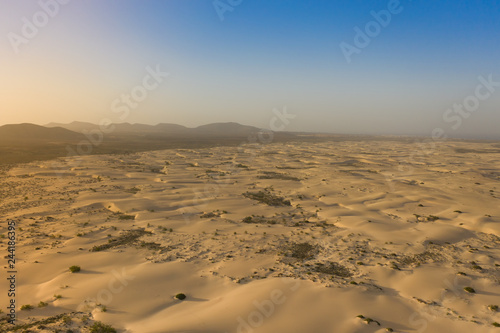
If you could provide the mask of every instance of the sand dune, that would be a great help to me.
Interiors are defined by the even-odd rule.
[[[54,170],[52,161],[26,163],[3,168],[0,172],[1,251],[7,254],[7,220],[17,221],[17,324],[33,332],[88,332],[97,321],[111,325],[120,332],[234,332],[243,333],[292,332],[496,332],[493,322],[500,322],[500,313],[487,307],[500,304],[500,182],[495,177],[500,156],[492,144],[464,142],[440,142],[432,152],[406,162],[419,146],[397,141],[279,143],[257,146],[176,149],[121,155],[101,155],[61,159]],[[0,329],[5,332],[15,331],[3,320]],[[6,293],[0,294],[1,305],[9,303]],[[69,266],[79,265],[82,271],[70,273]],[[177,293],[185,293],[185,301],[173,298]],[[33,305],[33,310],[20,310],[22,305]],[[7,290],[7,281],[2,278],[1,289]],[[474,153],[491,149],[491,153]]]

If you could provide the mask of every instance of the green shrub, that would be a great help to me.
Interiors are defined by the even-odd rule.
[[[379,327],[380,325],[380,323],[378,321],[371,318],[367,318],[369,317],[363,319],[363,321],[364,321],[368,324],[369,324],[373,322],[377,324]]]
[[[71,273],[75,273],[81,271],[81,267],[80,266],[72,265],[74,266],[70,266],[69,269]]]
[[[118,331],[111,326],[98,321],[97,320],[90,328],[90,332],[93,333],[115,333]]]
[[[175,298],[179,300],[183,300],[186,299],[186,295],[182,293],[178,293],[180,294],[175,295]]]
[[[23,310],[31,310],[35,308],[31,305],[29,304],[28,304],[24,305],[22,305],[20,309]]]
[[[475,293],[475,290],[471,287],[464,287],[464,290],[469,293]]]

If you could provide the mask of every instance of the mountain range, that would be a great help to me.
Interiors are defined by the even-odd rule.
[[[144,135],[151,134],[159,134],[168,136],[177,135],[183,135],[196,136],[200,135],[219,136],[246,136],[260,131],[260,129],[252,126],[243,125],[233,122],[215,123],[204,125],[194,128],[190,128],[180,125],[168,123],[162,123],[155,125],[138,124],[122,123],[109,125],[111,132],[117,134],[140,134]],[[47,128],[62,128],[76,132],[83,133],[94,130],[99,130],[99,125],[85,122],[78,122],[76,121],[68,124],[56,123],[50,123],[44,126]]]
[[[76,121],[68,124],[58,123],[50,123],[43,126],[27,123],[0,126],[0,164],[5,164],[50,159],[57,157],[67,156],[70,151],[75,151],[77,144],[92,145],[90,154],[123,153],[174,148],[199,148],[226,145],[237,145],[247,142],[262,130],[256,127],[238,124],[233,122],[223,123],[214,123],[191,128],[176,124],[162,123],[155,125],[120,123],[101,127],[96,124]],[[281,132],[276,132],[272,141],[286,141],[297,137],[294,133]]]

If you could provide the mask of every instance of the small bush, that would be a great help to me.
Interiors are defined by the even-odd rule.
[[[244,223],[255,224],[273,224],[271,225],[277,224],[277,221],[274,219],[267,220],[264,216],[248,216],[242,219],[243,224]]]
[[[498,305],[489,305],[488,308],[489,310],[494,312],[498,311]]]
[[[399,266],[395,263],[393,262],[391,262],[391,266],[390,266],[391,268],[396,270],[400,270]]]
[[[200,215],[200,218],[213,218],[221,216],[215,212],[209,212],[207,213],[202,213],[204,214]]]
[[[45,307],[49,304],[48,303],[41,301],[40,301],[38,305],[39,308]]]
[[[464,287],[464,290],[469,293],[475,293],[475,290],[471,287]]]
[[[363,321],[364,321],[368,324],[372,323],[373,322],[377,324],[379,327],[380,325],[381,324],[377,321],[371,318],[364,318]]]
[[[73,273],[79,272],[81,271],[81,267],[79,266],[74,265],[70,267],[69,268],[70,272]]]
[[[30,310],[34,309],[34,306],[33,306],[29,304],[25,304],[27,305],[22,305],[20,309],[23,310]]]
[[[493,322],[492,325],[496,327],[500,327],[500,324],[497,322]]]
[[[180,294],[175,295],[175,298],[179,300],[183,300],[186,299],[186,295],[182,293],[178,293]]]
[[[97,320],[90,328],[90,332],[93,333],[115,333],[118,331],[111,326],[98,321]]]

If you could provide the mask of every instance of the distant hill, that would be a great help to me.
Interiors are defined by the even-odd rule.
[[[247,136],[253,133],[256,133],[260,131],[260,129],[252,126],[248,126],[239,124],[234,122],[229,122],[225,123],[216,123],[204,125],[198,127],[194,129],[194,132],[198,134],[212,135],[223,136]]]
[[[210,136],[225,137],[229,136],[236,137],[243,137],[259,131],[257,127],[243,125],[233,122],[215,123],[201,126],[194,128],[189,128],[181,125],[166,123],[162,123],[155,125],[120,123],[111,125],[114,129],[111,134],[115,135],[120,134],[136,134],[147,135],[149,134],[170,136],[171,135],[178,135],[182,137],[191,136]],[[60,127],[80,133],[87,131],[98,129],[99,125],[85,122],[75,122],[77,121],[68,124],[56,123],[50,123],[44,126],[52,128],[55,127]]]
[[[112,132],[116,134],[134,133],[139,134],[144,134],[153,133],[157,134],[162,133],[169,133],[173,134],[186,132],[190,129],[184,126],[175,124],[162,123],[155,125],[140,124],[120,123],[116,123],[111,125],[114,129]],[[61,127],[73,131],[80,133],[85,133],[83,132],[99,129],[99,125],[86,122],[78,122],[76,121],[68,124],[56,123],[50,123],[44,126],[49,127]]]
[[[181,125],[175,124],[165,123],[161,123],[154,126],[157,130],[161,132],[174,133],[184,133],[188,131],[190,129],[186,127]]]
[[[67,129],[59,127],[55,127],[49,128],[42,126],[26,123],[21,124],[12,124],[0,126],[0,145],[9,144],[9,145],[16,144],[28,144],[35,143],[33,144],[50,143],[60,143],[62,142],[67,143],[78,142],[86,138],[83,135]]]
[[[49,159],[68,156],[68,154],[112,154],[156,150],[184,148],[192,149],[219,146],[235,146],[249,142],[249,138],[261,130],[257,127],[242,125],[234,122],[209,124],[190,129],[182,125],[164,123],[155,125],[122,123],[110,125],[115,129],[103,135],[89,135],[88,131],[99,129],[99,125],[83,122],[73,122],[69,124],[53,123],[42,126],[30,124],[4,125],[0,127],[0,165]],[[275,142],[294,140],[298,137],[295,133],[278,132],[272,137]]]
[[[83,122],[75,121],[68,124],[58,123],[54,123],[54,122],[44,125],[44,127],[50,127],[48,128],[59,127],[64,128],[68,130],[76,132],[81,133],[85,130],[91,130],[99,128],[99,126],[88,122]]]

